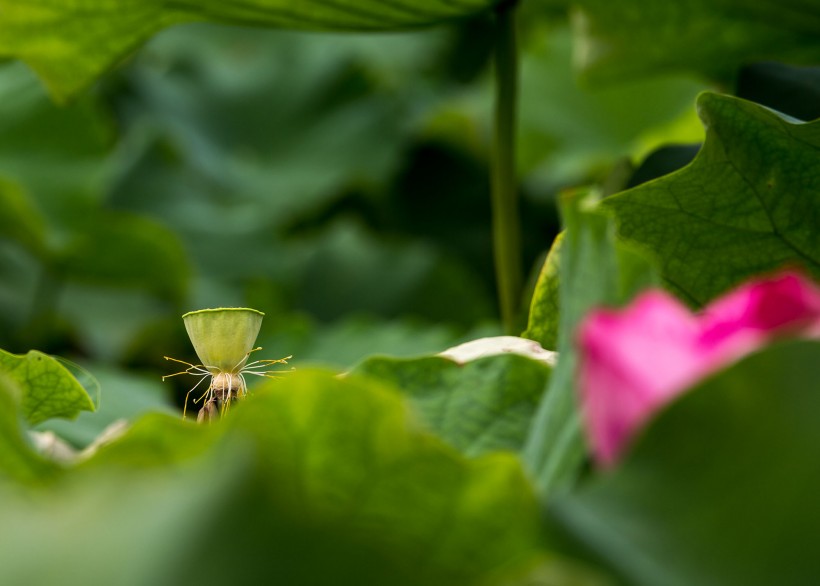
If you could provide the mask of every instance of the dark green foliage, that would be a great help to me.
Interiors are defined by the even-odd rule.
[[[818,10],[813,1],[666,0],[522,0],[517,8],[521,43],[517,164],[523,232],[521,258],[531,272],[527,337],[560,354],[555,368],[511,353],[460,364],[435,355],[458,342],[498,334],[490,206],[491,64],[497,13],[516,4],[489,0],[249,0],[245,2],[134,0],[0,0],[0,58],[0,90],[0,427],[0,583],[49,585],[282,584],[541,586],[803,586],[818,575],[818,342],[785,340],[725,368],[681,395],[642,431],[621,465],[604,472],[589,461],[577,403],[578,327],[593,308],[623,306],[646,288],[665,286],[696,307],[748,278],[789,264],[820,275],[817,102]],[[196,361],[179,316],[186,310],[246,305],[266,312],[255,358],[294,356],[291,370],[250,387],[250,397],[207,426],[182,419],[176,406],[198,378],[159,378],[176,370],[162,356]],[[193,393],[189,413],[199,410],[208,379]],[[56,359],[47,354],[68,355],[98,376]],[[333,367],[333,372],[310,370],[310,362]]]

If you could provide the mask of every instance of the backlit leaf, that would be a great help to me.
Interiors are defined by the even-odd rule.
[[[53,2],[46,0],[0,0],[0,54],[21,58],[37,70],[57,97],[64,98],[77,91],[123,59],[132,50],[163,28],[183,22],[206,21],[228,24],[335,31],[345,30],[372,31],[398,30],[429,26],[484,11],[495,3],[491,0],[388,0],[347,0],[332,2],[317,0],[251,0],[247,2],[228,2],[217,0],[166,2],[162,0],[86,0],[82,2]]]
[[[694,161],[681,170],[606,199],[602,204],[615,212],[621,237],[648,249],[658,259],[663,276],[671,287],[695,304],[702,304],[751,276],[787,265],[800,265],[820,275],[820,123],[795,124],[766,108],[729,96],[706,93],[700,96],[697,107],[707,129],[706,142]]]
[[[21,411],[28,423],[32,425],[53,417],[74,418],[82,411],[94,411],[94,405],[88,393],[68,369],[53,358],[38,351],[33,350],[24,355],[16,355],[0,350],[0,373],[13,382],[20,391]]]

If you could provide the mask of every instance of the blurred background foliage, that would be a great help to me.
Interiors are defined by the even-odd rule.
[[[15,353],[35,348],[76,359],[112,381],[154,404],[167,403],[156,377],[170,371],[163,355],[195,360],[179,316],[185,311],[212,306],[254,306],[267,314],[259,341],[270,357],[294,354],[294,364],[317,363],[345,369],[369,354],[412,355],[440,351],[460,341],[498,332],[491,245],[488,164],[491,104],[490,16],[479,16],[456,25],[418,32],[362,35],[301,33],[198,24],[175,27],[162,32],[89,91],[62,107],[52,103],[37,77],[21,62],[0,63],[0,303],[0,346]],[[559,226],[553,198],[565,186],[594,182],[620,189],[637,163],[660,144],[698,142],[703,134],[692,104],[705,83],[679,74],[591,87],[577,81],[572,69],[570,30],[540,4],[523,10],[519,159],[526,268],[535,273]]]
[[[625,301],[636,290],[667,277],[616,235],[613,220],[588,207],[585,195],[611,194],[678,169],[692,159],[704,134],[693,105],[705,82],[675,72],[700,72],[720,91],[752,99],[763,107],[707,92],[698,101],[711,135],[726,136],[743,172],[784,165],[797,170],[772,193],[790,200],[818,192],[800,171],[817,158],[816,143],[761,164],[756,152],[779,137],[759,132],[777,117],[765,106],[806,121],[818,116],[820,69],[755,61],[817,62],[818,18],[803,0],[572,1],[568,21],[566,0],[532,0],[519,5],[522,52],[518,157],[526,265],[533,278],[557,232],[556,196],[568,187],[594,185],[562,199],[566,238],[536,296],[534,337],[562,353],[555,369],[512,356],[495,356],[461,367],[431,356],[405,361],[371,355],[417,356],[498,331],[492,264],[488,170],[492,83],[489,58],[494,26],[487,14],[421,32],[365,35],[314,34],[194,25],[166,29],[120,63],[121,52],[181,16],[225,21],[232,9],[281,7],[287,0],[121,3],[0,0],[0,54],[32,62],[63,106],[54,105],[33,73],[19,62],[0,62],[0,347],[17,353],[33,348],[74,359],[95,374],[102,389],[98,412],[71,421],[41,421],[39,395],[51,386],[52,414],[74,415],[70,395],[98,394],[90,377],[43,379],[56,365],[37,353],[2,360],[26,368],[0,380],[2,467],[15,482],[69,489],[26,494],[4,487],[2,569],[13,583],[178,583],[181,572],[203,584],[257,580],[260,568],[298,576],[289,582],[399,583],[476,583],[503,560],[551,552],[526,576],[502,576],[512,584],[612,584],[597,571],[645,584],[804,584],[816,575],[813,504],[817,473],[810,448],[817,436],[809,375],[818,344],[806,342],[771,349],[732,367],[665,412],[624,467],[603,476],[587,468],[573,400],[576,355],[570,333],[592,305]],[[244,304],[267,312],[259,342],[271,358],[293,353],[298,371],[258,392],[221,427],[182,422],[176,409],[192,381],[159,379],[175,370],[163,355],[195,361],[179,316],[188,309]],[[129,431],[73,468],[47,460],[27,442],[14,399],[21,396],[26,423],[83,447],[120,417],[136,421]],[[378,15],[410,2],[301,3],[302,17],[365,5]],[[744,196],[716,167],[696,177],[712,190],[695,190],[694,205],[714,190]],[[417,0],[455,14],[491,8],[493,0]],[[699,245],[695,261],[713,264],[715,253],[685,219],[671,229]],[[630,192],[680,192],[693,168]],[[817,218],[799,213],[799,237],[813,239]],[[748,242],[719,226],[706,232],[741,248]],[[37,433],[37,449],[57,455],[58,437]],[[711,123],[722,118],[741,120],[732,136]],[[355,365],[373,380],[334,375]],[[54,530],[54,522],[81,530],[76,539]],[[753,246],[732,256],[742,264],[761,250]],[[498,448],[520,450],[522,456],[482,454]],[[330,372],[310,373],[308,363],[332,366]],[[221,564],[212,551],[229,551],[232,562]],[[584,488],[561,493],[580,474]],[[421,419],[423,431],[407,415],[406,402]],[[76,96],[105,68],[103,80]],[[724,490],[729,477],[742,493]],[[704,275],[689,261],[687,275]]]

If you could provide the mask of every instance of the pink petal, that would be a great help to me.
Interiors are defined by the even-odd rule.
[[[776,337],[799,334],[817,338],[820,334],[820,289],[797,272],[786,272],[769,279],[749,282],[707,306],[701,319],[701,333],[699,345],[703,352],[710,353],[715,363],[723,363],[736,359],[757,349]]]
[[[652,291],[642,294],[626,309],[619,311],[599,310],[591,312],[579,329],[580,360],[579,383],[582,413],[596,460],[607,467],[616,462],[636,432],[658,409],[704,377],[779,337],[792,336],[820,338],[820,289],[798,273],[786,272],[772,278],[750,282],[712,303],[699,315],[694,315],[670,295],[660,291]]]
[[[662,404],[699,375],[701,368],[694,348],[698,333],[696,320],[680,303],[664,292],[652,291],[639,296],[629,308],[621,312],[602,310],[592,312],[581,326],[579,340],[581,349],[580,382],[582,407],[594,454],[601,463],[610,464],[614,462],[635,430]]]

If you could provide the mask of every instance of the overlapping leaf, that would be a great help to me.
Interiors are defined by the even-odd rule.
[[[576,328],[585,314],[593,307],[601,305],[619,305],[629,300],[640,290],[655,283],[656,276],[653,268],[645,258],[616,239],[612,220],[596,208],[595,202],[576,193],[567,197],[562,205],[562,217],[565,229],[560,251],[560,262],[557,276],[560,313],[558,320],[558,342],[559,360],[545,396],[536,413],[524,451],[524,459],[535,477],[539,490],[543,494],[574,479],[586,449],[581,435],[575,397],[575,374],[577,359],[575,348]],[[554,285],[549,275],[537,289],[532,303],[534,315],[550,316],[555,307]]]
[[[132,50],[164,27],[187,21],[209,21],[221,23],[319,30],[396,30],[434,25],[446,20],[467,16],[489,8],[495,3],[490,0],[417,0],[338,0],[331,2],[324,0],[252,0],[243,2],[214,0],[198,1],[186,0],[170,3],[163,0],[89,0],[79,3],[38,0],[1,0],[0,5],[0,54],[24,59],[43,77],[55,95],[64,98],[86,85],[121,60]]]
[[[663,276],[674,289],[696,304],[702,304],[750,276],[788,265],[799,265],[820,275],[820,123],[794,124],[772,111],[739,99],[706,92],[698,101],[699,112],[707,129],[707,139],[696,159],[682,170],[604,200],[604,205],[614,211],[621,236],[650,250],[659,261]]]
[[[399,397],[379,384],[356,377],[341,381],[327,375],[303,372],[275,383],[266,391],[258,391],[230,424],[235,433],[250,429],[259,445],[262,469],[270,478],[287,510],[354,539],[371,543],[377,557],[387,562],[401,583],[473,583],[479,577],[532,553],[534,500],[517,459],[511,455],[490,455],[468,461],[433,437],[420,431]],[[477,559],[474,555],[477,547],[483,552]]]
[[[820,478],[820,426],[816,425],[820,412],[820,342],[789,342],[752,356],[698,386],[662,412],[638,440],[631,452],[615,470],[593,476],[578,492],[563,499],[554,510],[576,533],[629,574],[635,583],[646,586],[723,586],[728,584],[801,586],[812,583],[820,572],[816,548],[820,517],[816,499]]]
[[[154,414],[139,421],[123,437],[103,447],[77,470],[66,493],[36,507],[6,500],[0,502],[0,519],[5,525],[26,517],[36,519],[0,550],[4,578],[43,583],[56,567],[70,583],[102,584],[119,569],[129,575],[117,581],[128,584],[176,584],[182,579],[200,584],[250,584],[266,573],[292,584],[477,584],[524,568],[538,553],[537,505],[518,460],[509,454],[467,459],[418,427],[400,397],[380,384],[356,376],[341,380],[328,374],[299,371],[267,385],[233,411],[220,425],[202,426]],[[55,523],[77,527],[74,540],[50,529]],[[221,555],[202,556],[210,550],[230,553],[230,563],[221,564]],[[35,542],[42,547],[37,563],[28,553]]]
[[[519,355],[507,354],[482,358],[462,365],[445,358],[433,356],[415,359],[399,359],[383,357],[369,358],[352,370],[352,374],[365,375],[396,387],[405,394],[425,424],[439,436],[466,455],[475,456],[498,450],[518,451],[522,446],[552,369],[547,365]]]

